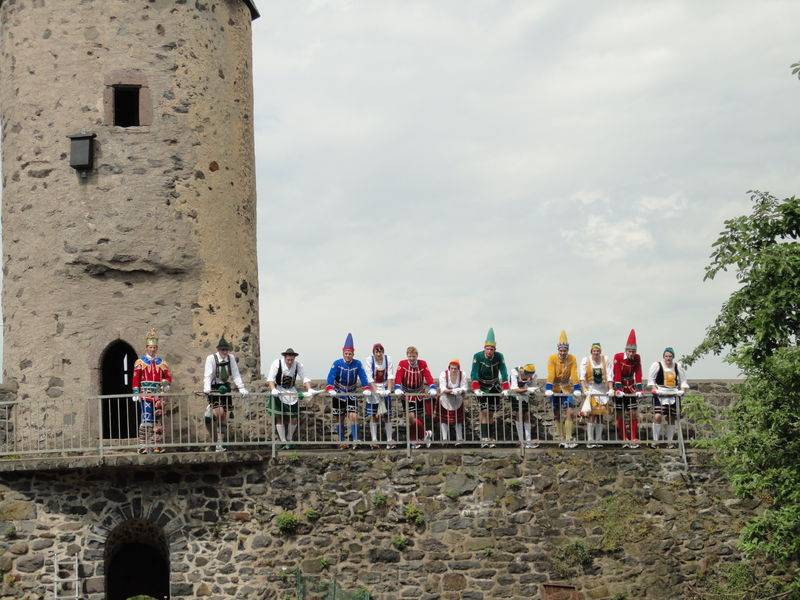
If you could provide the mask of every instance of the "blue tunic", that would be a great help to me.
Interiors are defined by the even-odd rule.
[[[356,390],[357,384],[360,380],[362,387],[367,387],[369,384],[368,378],[360,360],[354,358],[351,362],[347,363],[343,359],[339,359],[334,362],[329,372],[327,379],[327,385],[333,386],[338,391],[351,392]]]

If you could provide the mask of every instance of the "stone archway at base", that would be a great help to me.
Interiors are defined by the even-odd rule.
[[[145,520],[131,519],[120,524],[108,535],[104,555],[106,600],[125,600],[138,595],[149,596],[158,600],[170,599],[170,572],[169,549],[163,530],[153,523]]]

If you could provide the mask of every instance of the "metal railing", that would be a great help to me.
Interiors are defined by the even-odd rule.
[[[0,456],[6,460],[29,456],[175,452],[180,451],[224,451],[230,449],[268,449],[275,456],[279,451],[297,448],[400,449],[410,455],[412,451],[430,447],[519,447],[521,452],[540,446],[584,447],[623,446],[675,447],[711,437],[714,429],[681,417],[679,398],[663,412],[661,428],[654,428],[653,402],[650,394],[596,402],[591,415],[580,415],[583,399],[564,394],[545,396],[538,392],[531,394],[463,394],[461,406],[449,411],[441,404],[439,395],[417,394],[364,396],[360,392],[336,395],[284,393],[277,397],[268,393],[222,396],[166,393],[135,399],[129,395],[96,396],[75,404],[51,399],[0,402]]]

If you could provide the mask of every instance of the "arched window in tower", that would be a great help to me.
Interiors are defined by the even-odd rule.
[[[161,528],[149,521],[132,519],[119,524],[109,535],[105,543],[104,562],[106,600],[127,600],[133,597],[148,596],[157,600],[170,599],[170,576],[169,549],[166,538]]]
[[[119,339],[108,345],[101,357],[100,372],[100,387],[102,395],[125,395],[126,397],[102,399],[102,410],[103,438],[108,439],[135,438],[138,434],[138,428],[136,404],[131,400],[133,367],[137,357],[135,350],[126,342]]]

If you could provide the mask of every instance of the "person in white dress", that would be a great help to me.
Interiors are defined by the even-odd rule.
[[[453,359],[449,364],[447,369],[439,375],[439,414],[441,438],[446,443],[450,438],[450,427],[454,425],[456,440],[454,445],[459,445],[464,439],[464,397],[468,389],[468,378],[461,368],[459,360]]]
[[[600,447],[603,437],[603,419],[610,413],[611,401],[613,394],[613,374],[611,361],[602,352],[602,348],[600,342],[594,342],[591,347],[590,355],[582,359],[579,371],[579,376],[584,393],[586,397],[581,408],[581,415],[587,419],[587,448]]]
[[[661,361],[657,361],[652,364],[648,372],[648,385],[651,389],[653,400],[654,421],[652,425],[653,435],[653,445],[658,444],[660,440],[663,420],[666,415],[666,440],[669,447],[673,447],[678,409],[680,400],[689,386],[685,368],[674,360],[675,353],[672,347],[666,347],[663,353]]]

